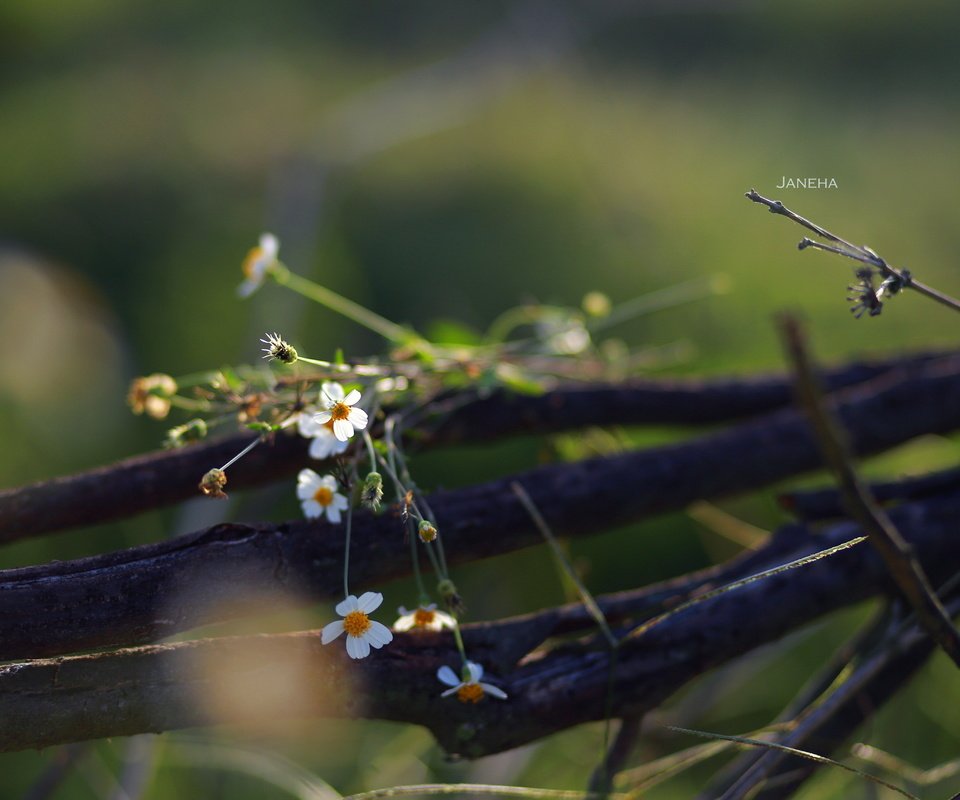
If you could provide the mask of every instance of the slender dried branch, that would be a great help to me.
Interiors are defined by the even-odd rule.
[[[787,352],[795,373],[798,397],[810,418],[825,461],[837,478],[845,506],[868,534],[870,543],[878,550],[902,595],[916,614],[921,625],[956,664],[960,667],[960,635],[930,584],[922,567],[884,510],[877,505],[856,470],[843,428],[824,403],[803,330],[797,320],[784,315],[781,319],[781,331]]]
[[[878,646],[889,638],[894,622],[894,609],[900,605],[896,602],[887,604],[876,613],[874,617],[836,651],[832,657],[801,689],[774,721],[773,725],[790,730],[795,729],[804,716],[828,693],[843,673],[877,650]],[[759,750],[751,750],[743,753],[714,775],[710,785],[698,796],[696,800],[712,800],[724,794],[735,785],[744,783],[751,772],[767,754]],[[806,742],[801,739],[801,748]]]
[[[283,595],[301,603],[337,597],[344,554],[341,531],[320,522],[298,521],[278,524],[227,524],[167,541],[85,559],[0,572],[0,658],[38,657],[98,647],[150,642],[202,624],[275,607]],[[805,419],[796,411],[788,409],[692,441],[619,456],[541,467],[510,478],[455,491],[437,492],[429,498],[451,559],[458,563],[537,544],[541,537],[509,484],[520,481],[557,536],[583,536],[686,506],[694,500],[716,498],[761,487],[816,467],[821,460]],[[921,434],[951,431],[960,426],[960,357],[900,369],[865,385],[845,390],[838,398],[838,409],[858,454],[876,453]],[[411,566],[399,521],[388,513],[377,517],[361,510],[354,516],[352,585],[356,588],[375,586],[407,573]]]
[[[826,755],[837,752],[862,724],[880,711],[921,669],[935,650],[935,644],[919,625],[911,625],[871,653],[864,656],[850,675],[821,701],[802,716],[798,725],[779,740],[784,744]],[[796,759],[768,753],[761,756],[750,771],[722,795],[725,800],[743,797],[760,798],[764,800],[785,800],[816,772],[819,766]],[[951,612],[960,611],[960,603],[952,601]],[[764,781],[763,788],[757,793],[750,788]],[[721,797],[719,791],[711,797]]]
[[[602,799],[608,797],[613,787],[614,778],[624,767],[635,747],[640,735],[642,718],[637,716],[630,716],[622,719],[616,736],[607,751],[602,762],[592,774],[588,784],[588,791],[598,793]]]
[[[16,664],[0,668],[0,751],[87,739],[267,717],[274,720],[320,716],[361,716],[425,725],[449,751],[473,757],[508,749],[580,723],[604,718],[610,686],[610,652],[599,634],[524,657],[511,672],[504,665],[494,673],[510,699],[468,706],[438,695],[442,688],[434,678],[437,666],[456,662],[457,654],[451,633],[400,634],[374,658],[352,663],[340,646],[321,647],[316,632],[204,640]],[[636,716],[646,713],[697,676],[825,614],[861,601],[887,587],[887,568],[872,550],[845,551],[782,576],[754,583],[711,600],[621,644],[611,684],[619,713]],[[904,505],[893,511],[898,526],[937,577],[960,568],[960,542],[953,535],[960,499]],[[497,651],[492,643],[512,636],[512,621],[466,625],[463,632],[471,656],[485,665]],[[794,556],[850,539],[858,530],[844,522],[801,544]],[[229,685],[258,687],[242,694],[257,702],[254,709],[239,701],[211,705],[208,700]]]
[[[856,245],[839,237],[787,208],[781,201],[768,199],[752,189],[744,194],[751,201],[764,205],[772,213],[786,217],[824,239],[835,243],[839,247],[826,247],[806,238],[800,242],[800,249],[812,246],[852,258],[875,267],[885,277],[895,279],[901,288],[909,288],[954,310],[960,311],[960,301],[928,285],[917,280],[905,269],[895,269],[868,247]]]
[[[635,425],[658,424],[705,425],[740,419],[787,406],[791,400],[789,380],[783,376],[763,376],[751,378],[638,380],[620,385],[565,386],[541,396],[514,395],[501,391],[460,405],[448,415],[428,420],[407,434],[407,447],[424,449],[447,445],[489,441],[513,435],[553,433],[593,425]],[[251,441],[251,434],[242,434],[177,450],[157,451],[89,471],[0,492],[0,542],[11,541],[52,531],[114,520],[197,496],[197,482],[208,469],[225,463]],[[259,446],[229,470],[229,490],[243,489],[288,477],[308,463],[308,441],[292,435],[278,435],[270,446]],[[928,352],[904,359],[849,364],[823,373],[825,385],[834,390],[862,383],[902,368],[914,367],[945,355]]]

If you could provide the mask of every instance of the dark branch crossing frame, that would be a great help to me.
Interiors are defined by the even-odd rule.
[[[503,684],[511,699],[467,708],[440,699],[435,670],[457,660],[449,634],[400,635],[376,657],[354,665],[337,649],[322,649],[316,632],[148,644],[212,621],[199,606],[170,609],[165,600],[185,586],[200,585],[222,615],[264,610],[232,605],[242,584],[272,587],[308,602],[338,596],[343,542],[328,526],[298,521],[279,524],[227,524],[166,541],[82,560],[0,571],[0,659],[18,661],[0,668],[0,750],[11,750],[227,721],[191,701],[210,678],[196,667],[198,655],[222,665],[223,672],[268,669],[296,656],[313,663],[314,694],[276,712],[278,719],[320,715],[380,718],[426,725],[446,749],[472,757],[498,752],[605,715],[609,651],[582,605],[463,627],[467,645]],[[551,465],[468,489],[435,493],[429,498],[453,562],[464,562],[537,544],[540,536],[509,486],[520,481],[558,536],[582,536],[685,507],[689,502],[746,492],[821,466],[816,442],[803,415],[790,407],[789,379],[774,376],[748,380],[654,381],[617,386],[564,388],[540,397],[490,396],[461,407],[441,423],[429,422],[409,439],[414,447],[430,447],[524,433],[544,433],[600,424],[734,425],[678,444],[579,463]],[[832,611],[876,595],[895,595],[884,563],[866,546],[861,545],[826,559],[713,598],[622,644],[613,683],[618,712],[634,718],[652,710],[692,679]],[[219,454],[236,452],[237,439],[142,457],[96,471],[0,493],[0,539],[10,540],[129,515],[184,498]],[[907,359],[845,367],[822,375],[855,454],[877,453],[920,435],[960,429],[960,355],[930,354]],[[701,592],[858,536],[856,525],[840,521],[817,533],[800,523],[783,526],[758,550],[706,571],[598,600],[608,619],[621,633]],[[941,481],[917,496],[891,491],[891,517],[936,586],[960,569],[960,546],[952,532],[960,506],[953,481]],[[406,549],[389,514],[375,517],[359,511],[353,525],[356,588],[379,585],[407,570]],[[306,462],[303,443],[293,437],[278,437],[231,471],[231,489],[289,475]],[[879,706],[912,671],[886,672],[871,696]],[[865,714],[855,702],[831,722],[840,741]],[[913,628],[903,663],[922,664],[931,647]],[[580,636],[550,644],[560,634]]]

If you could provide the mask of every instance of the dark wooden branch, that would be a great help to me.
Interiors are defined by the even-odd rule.
[[[429,423],[409,437],[409,445],[415,448],[488,441],[517,434],[548,433],[580,428],[589,425],[635,425],[658,424],[703,425],[740,419],[786,406],[791,400],[789,381],[783,375],[750,378],[642,380],[620,385],[567,386],[538,397],[497,392],[456,409],[448,418]],[[0,543],[57,530],[119,519],[196,496],[198,481],[207,470],[224,464],[252,440],[252,434],[242,434],[174,451],[158,451],[82,473],[0,492]],[[229,470],[228,491],[246,488],[287,477],[309,462],[306,441],[293,435],[281,435],[270,445],[259,446]],[[825,385],[834,390],[858,384],[902,368],[920,365],[944,355],[928,353],[901,359],[850,364],[824,372]]]
[[[869,485],[870,491],[875,500],[882,503],[922,499],[955,491],[960,487],[960,468],[952,468],[922,475],[909,477],[894,481],[874,482]],[[846,516],[847,512],[843,506],[841,496],[835,487],[784,492],[778,495],[778,501],[782,508],[802,520],[809,521],[836,519]]]
[[[164,542],[80,560],[4,571],[0,576],[0,659],[55,655],[89,648],[150,642],[202,624],[277,606],[283,598],[302,603],[339,596],[344,543],[340,530],[321,523],[298,521],[278,524],[227,524]],[[452,561],[458,563],[537,544],[541,538],[509,485],[519,480],[558,536],[581,536],[684,507],[695,499],[714,498],[754,489],[817,467],[821,460],[805,419],[796,411],[786,410],[688,442],[615,457],[542,467],[514,477],[455,491],[437,492],[429,498]],[[946,432],[960,427],[960,357],[902,369],[839,396],[837,407],[858,454],[878,452],[922,434]],[[354,518],[351,580],[356,589],[375,586],[409,571],[409,559],[398,521],[389,514],[377,517],[361,511]]]
[[[251,719],[263,722],[317,716],[378,718],[427,726],[449,752],[475,757],[515,747],[577,724],[603,718],[607,705],[609,654],[605,641],[598,635],[526,657],[512,672],[490,675],[510,695],[507,701],[486,700],[476,706],[442,698],[435,672],[441,664],[455,664],[458,657],[450,634],[398,634],[392,644],[361,662],[350,662],[339,643],[323,647],[316,632],[204,640],[17,664],[0,668],[0,750],[15,750],[87,739]],[[873,550],[862,546],[716,597],[620,645],[613,685],[614,701],[619,714],[637,716],[649,711],[697,676],[835,610],[891,588],[885,566]],[[960,541],[954,534],[960,499],[904,505],[893,511],[896,523],[937,580],[957,570],[960,565]],[[481,642],[498,636],[498,622],[464,627],[468,650],[479,663],[487,662],[488,649]],[[860,533],[855,526],[842,522],[823,534],[809,537],[794,555],[837,544]],[[224,686],[236,688],[222,703]]]

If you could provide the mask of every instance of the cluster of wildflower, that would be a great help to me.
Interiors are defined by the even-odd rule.
[[[427,501],[410,476],[399,437],[404,405],[417,404],[418,412],[447,388],[464,386],[464,379],[482,390],[497,386],[524,393],[543,391],[551,382],[580,368],[589,356],[600,371],[606,362],[591,338],[605,320],[618,321],[635,312],[612,311],[606,296],[591,292],[580,309],[529,305],[507,311],[492,324],[486,340],[501,344],[472,347],[434,345],[413,332],[291,272],[279,259],[280,242],[266,232],[242,263],[244,277],[237,294],[248,298],[270,279],[320,303],[387,338],[393,347],[390,364],[345,364],[340,357],[332,362],[305,357],[278,332],[264,334],[261,366],[230,368],[174,380],[171,376],[158,374],[135,380],[128,399],[133,411],[164,419],[174,405],[197,416],[169,431],[165,444],[175,448],[203,438],[215,427],[233,419],[257,434],[237,455],[204,475],[198,487],[208,497],[225,498],[230,466],[259,444],[288,429],[308,440],[307,455],[326,469],[301,468],[294,489],[305,519],[317,524],[344,526],[344,599],[335,607],[340,619],[324,627],[320,640],[326,645],[343,635],[349,657],[360,660],[393,640],[390,629],[370,617],[384,602],[378,591],[354,595],[349,590],[350,534],[355,506],[382,513],[386,482],[395,493],[394,507],[409,544],[420,599],[413,611],[401,606],[393,630],[405,633],[452,630],[463,666],[459,677],[449,665],[438,670],[437,678],[463,702],[476,702],[486,695],[503,699],[506,693],[482,680],[483,667],[468,659],[458,627],[464,603],[448,571],[441,531]],[[431,601],[418,564],[425,553],[437,579],[436,591],[444,610]],[[381,436],[376,442],[370,432],[375,420]],[[697,293],[679,296],[678,303],[697,298]],[[618,374],[625,362],[618,350]],[[359,471],[366,458],[370,467]]]

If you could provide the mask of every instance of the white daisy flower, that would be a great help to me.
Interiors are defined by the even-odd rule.
[[[258,246],[251,249],[243,262],[242,267],[246,279],[241,283],[237,290],[239,296],[247,297],[257,290],[262,284],[269,269],[276,263],[279,249],[279,243],[276,237],[269,233],[264,233],[260,238]]]
[[[498,687],[480,681],[483,675],[483,667],[474,662],[467,661],[461,680],[449,666],[443,666],[438,669],[437,676],[440,681],[450,687],[440,695],[446,697],[455,693],[460,701],[464,703],[478,703],[487,694],[500,699],[507,699],[507,694]]]
[[[367,426],[368,418],[366,412],[353,406],[361,399],[361,393],[354,389],[345,396],[343,388],[340,384],[332,382],[324,382],[321,387],[321,398],[326,407],[325,411],[320,412],[315,418],[318,423],[323,424],[332,421],[332,430],[338,440],[345,442],[354,435],[356,429],[363,429]]]
[[[399,632],[408,631],[412,629],[438,631],[445,627],[451,629],[456,627],[456,619],[451,615],[442,611],[438,611],[435,602],[425,606],[418,606],[414,611],[408,611],[404,606],[397,609],[400,616],[393,626],[394,630]]]
[[[300,500],[304,515],[309,519],[318,518],[326,514],[328,520],[335,525],[341,521],[341,512],[347,509],[348,502],[345,496],[337,492],[338,485],[335,477],[331,475],[320,476],[314,471],[310,469],[302,469],[298,475],[297,496]]]
[[[371,647],[378,649],[393,640],[393,635],[385,625],[369,619],[368,615],[381,605],[383,598],[382,594],[374,592],[367,592],[358,597],[351,595],[337,605],[335,610],[344,619],[335,621],[325,626],[322,631],[321,642],[325,645],[339,637],[342,633],[346,632],[346,650],[351,659],[360,659],[369,655]]]
[[[317,460],[323,460],[343,453],[349,446],[348,442],[337,439],[333,432],[333,424],[332,420],[322,424],[315,421],[317,413],[315,409],[306,409],[298,415],[297,425],[300,435],[311,440],[309,451],[310,457]]]

